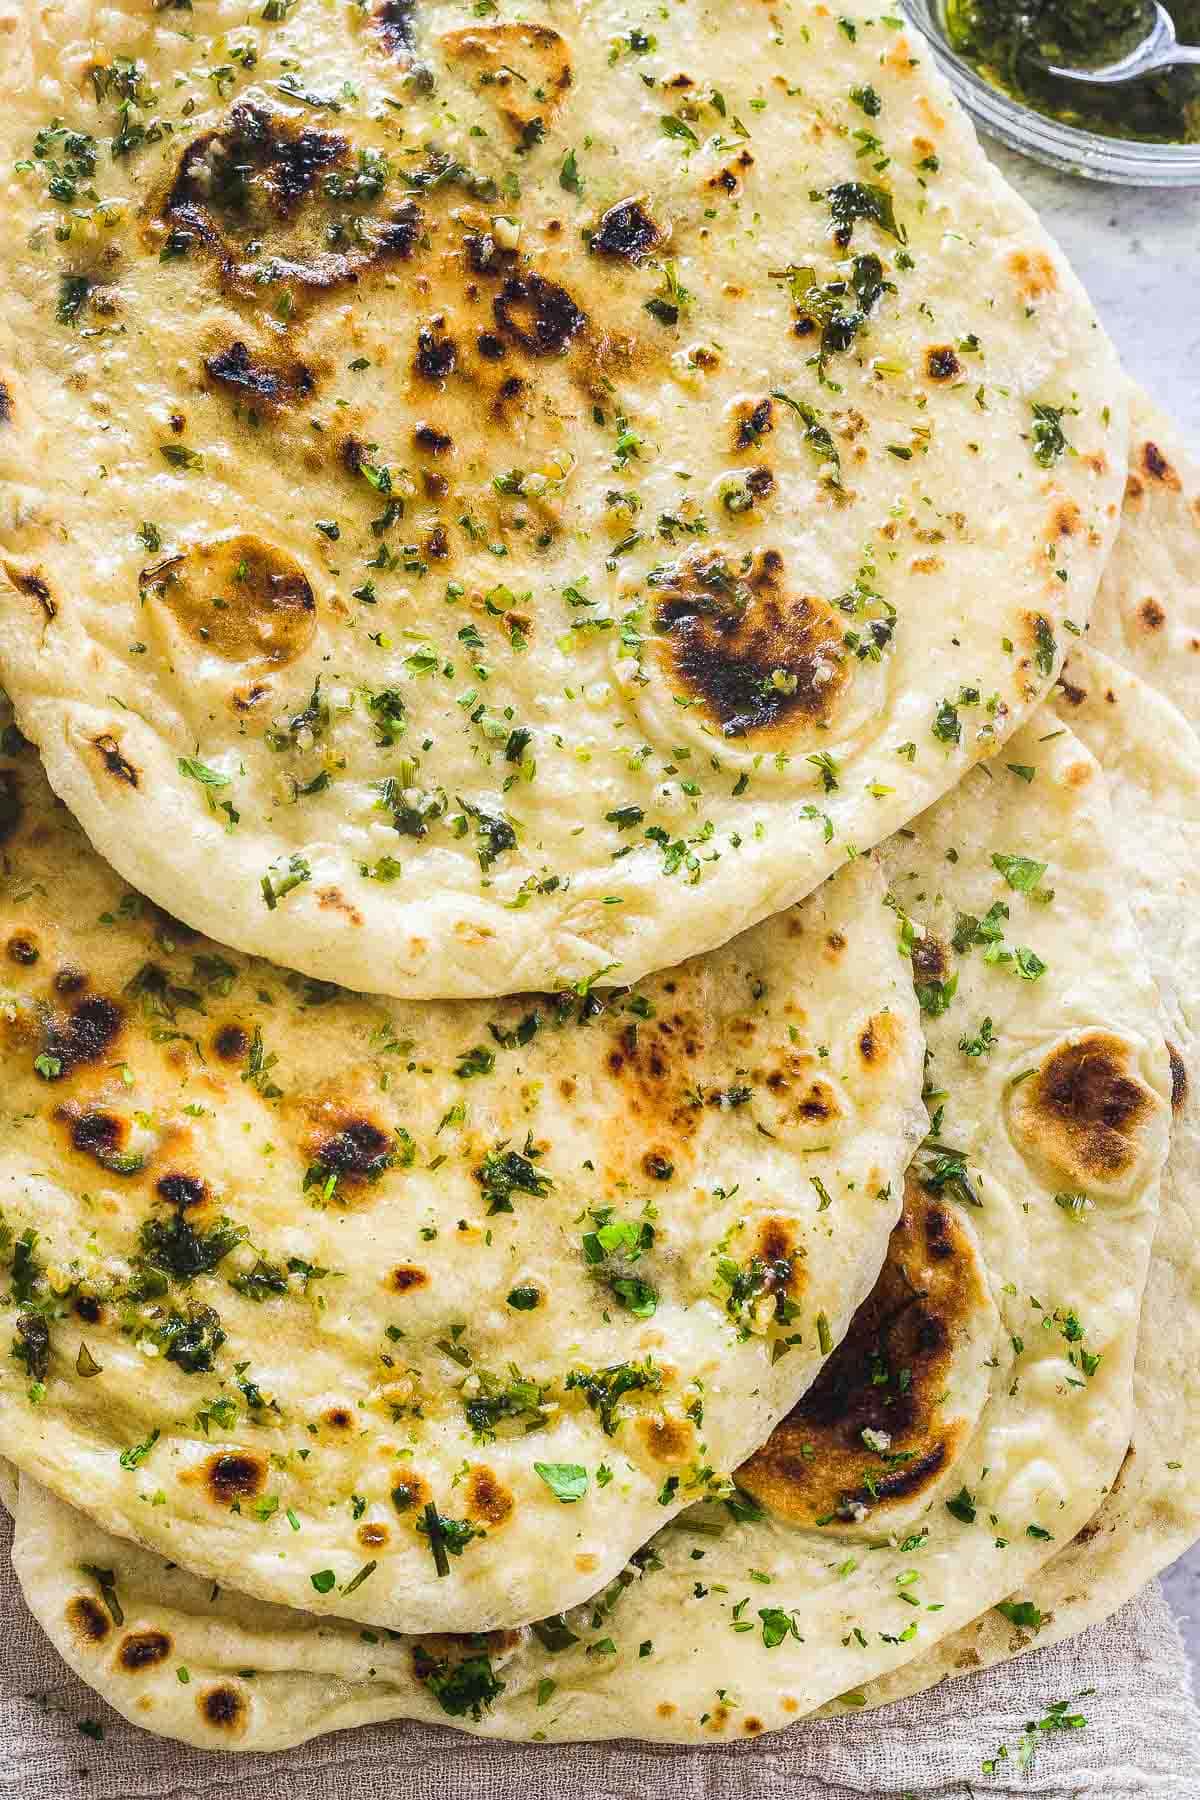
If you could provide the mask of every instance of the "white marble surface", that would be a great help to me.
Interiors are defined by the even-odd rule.
[[[1192,442],[1200,450],[1200,306],[1196,301],[1200,278],[1200,190],[1156,190],[1109,186],[1059,174],[990,143],[989,152],[1059,241],[1088,290],[1129,371],[1188,430]]]
[[[1085,284],[1128,369],[1186,429],[1194,446],[1200,451],[1200,308],[1196,298],[1200,277],[1200,189],[1169,192],[1106,186],[1058,174],[991,144],[988,148],[1013,184],[1036,209],[1064,249]],[[1199,1545],[1164,1574],[1164,1588],[1188,1643],[1195,1673],[1200,1677],[1200,1549]]]

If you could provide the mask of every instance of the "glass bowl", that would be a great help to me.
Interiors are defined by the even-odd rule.
[[[1200,145],[1161,144],[1110,138],[1052,120],[992,86],[949,47],[943,30],[940,0],[901,0],[903,10],[929,41],[936,65],[980,128],[1007,145],[1056,169],[1102,182],[1159,187],[1185,187],[1200,184]]]

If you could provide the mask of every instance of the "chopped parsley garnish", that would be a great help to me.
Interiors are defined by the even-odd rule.
[[[1045,1616],[1032,1601],[1002,1601],[994,1608],[1013,1625],[1018,1628],[1035,1632],[1039,1630]]]
[[[789,1636],[799,1642],[803,1641],[799,1632],[794,1610],[787,1612],[779,1608],[760,1608],[757,1615],[762,1622],[762,1641],[766,1648],[775,1648]]]
[[[824,195],[816,194],[813,198],[825,198],[829,202],[834,234],[841,245],[849,245],[856,222],[863,220],[876,224],[882,231],[904,244],[907,240],[906,230],[896,221],[893,195],[881,186],[852,181],[835,185]]]
[[[347,1596],[355,1592],[374,1572],[378,1566],[377,1561],[373,1560],[363,1566],[339,1591],[343,1596]]]
[[[219,1316],[212,1307],[194,1306],[183,1312],[173,1309],[145,1331],[145,1335],[157,1344],[167,1360],[173,1362],[188,1374],[210,1371],[214,1366],[217,1353],[226,1340]]]
[[[556,1614],[532,1623],[530,1628],[544,1649],[553,1654],[560,1653],[579,1642],[578,1635],[567,1625],[564,1615]]]
[[[685,145],[685,154],[690,154],[691,150],[699,147],[700,140],[697,135],[686,122],[672,115],[665,115],[660,118],[660,128],[665,136],[681,142]]]
[[[195,470],[204,467],[204,459],[202,454],[185,445],[172,443],[160,446],[160,453],[171,466],[187,470]]]
[[[211,1272],[248,1234],[247,1228],[234,1225],[224,1216],[208,1231],[197,1231],[181,1213],[173,1213],[169,1218],[153,1217],[144,1221],[139,1232],[140,1261],[171,1281],[186,1285],[199,1275]]]
[[[853,258],[849,280],[840,277],[821,285],[812,266],[792,265],[783,270],[770,272],[774,277],[786,280],[797,312],[800,335],[820,331],[817,355],[809,360],[815,364],[821,385],[835,387],[826,374],[830,357],[850,351],[883,294],[896,292],[894,284],[885,278],[881,259],[871,252]]]
[[[513,825],[503,815],[491,814],[459,797],[458,803],[466,814],[475,821],[477,834],[476,847],[480,867],[485,873],[500,856],[517,845],[517,836]]]
[[[451,1518],[440,1514],[435,1504],[431,1502],[425,1506],[417,1526],[418,1532],[427,1539],[439,1579],[450,1574],[449,1556],[460,1557],[468,1544],[477,1537],[486,1536],[486,1532],[471,1521]]]
[[[752,1496],[735,1485],[732,1494],[726,1496],[724,1503],[733,1518],[740,1523],[756,1523],[762,1520],[765,1515],[763,1508]]]
[[[495,1440],[497,1425],[504,1421],[522,1421],[526,1429],[533,1429],[545,1423],[548,1416],[544,1408],[549,1386],[524,1376],[515,1364],[510,1364],[507,1380],[486,1370],[475,1370],[476,1391],[462,1400],[463,1412],[477,1439],[482,1442]],[[438,1346],[449,1354],[448,1340]]]
[[[956,973],[947,980],[935,979],[915,984],[915,991],[921,1011],[931,1017],[939,1017],[947,1011],[955,996],[958,984],[958,977]]]
[[[76,202],[80,182],[89,180],[96,172],[97,144],[89,134],[68,128],[61,119],[56,118],[37,132],[33,146],[34,162],[22,161],[16,165],[18,172],[30,171],[40,164],[49,196],[66,207]]]
[[[564,1504],[574,1503],[586,1497],[588,1487],[588,1476],[586,1468],[577,1464],[550,1464],[535,1461],[534,1471],[550,1489],[557,1500]]]
[[[280,1098],[283,1092],[270,1078],[270,1072],[278,1063],[278,1053],[267,1052],[262,1034],[261,1027],[256,1024],[247,1055],[246,1065],[240,1077],[241,1081],[252,1086],[266,1099]]]
[[[1004,878],[1009,887],[1016,891],[1028,894],[1034,890],[1047,870],[1048,865],[1022,855],[995,853],[991,858],[993,866]]]
[[[106,1608],[116,1626],[123,1626],[125,1618],[116,1593],[116,1576],[114,1570],[89,1564],[80,1564],[83,1573],[90,1575],[97,1584]]]
[[[64,274],[60,278],[56,317],[59,323],[73,326],[77,323],[89,296],[93,284],[89,277],[79,274]]]
[[[979,1208],[982,1203],[968,1173],[965,1155],[958,1151],[935,1145],[928,1145],[923,1148],[923,1156],[930,1159],[917,1166],[917,1176],[926,1191],[940,1193],[944,1190],[960,1202]]]
[[[832,471],[827,478],[832,486],[841,486],[841,474],[840,453],[828,428],[824,423],[819,412],[807,402],[796,400],[781,390],[772,390],[772,397],[786,404],[797,416],[804,427],[803,436],[821,464],[830,466]]]
[[[270,911],[275,909],[280,899],[301,885],[311,880],[311,866],[301,854],[294,853],[289,856],[277,858],[269,867],[261,881],[261,889],[264,901]]]
[[[504,1690],[505,1684],[497,1678],[487,1654],[474,1654],[454,1664],[445,1659],[430,1660],[421,1652],[417,1662],[417,1672],[445,1712],[452,1717],[470,1716],[477,1722]]]
[[[1067,408],[1041,403],[1032,403],[1033,419],[1032,437],[1035,460],[1044,468],[1050,468],[1060,460],[1069,447],[1061,423]]]
[[[787,1256],[768,1260],[756,1255],[744,1266],[727,1257],[720,1257],[717,1262],[716,1275],[718,1286],[725,1291],[725,1311],[741,1325],[760,1297],[770,1296],[772,1304],[772,1316],[779,1324],[792,1324],[799,1314],[799,1308],[787,1297],[794,1271],[794,1258]],[[743,1336],[748,1330],[748,1325],[743,1324]]]
[[[643,1362],[612,1365],[599,1370],[577,1369],[569,1373],[564,1384],[567,1391],[581,1391],[592,1411],[596,1412],[606,1435],[613,1435],[619,1419],[618,1409],[621,1401],[628,1393],[644,1391],[657,1392],[662,1386],[662,1374],[654,1365],[652,1359],[648,1358]]]
[[[957,706],[945,698],[940,704],[936,712],[931,729],[934,737],[943,743],[957,745],[962,741],[962,727]]]
[[[50,1349],[50,1336],[48,1322],[39,1312],[23,1311],[17,1317],[11,1354],[15,1360],[23,1365],[32,1383],[37,1384],[44,1383],[49,1371]]]
[[[648,1220],[630,1221],[614,1217],[612,1208],[602,1208],[590,1214],[596,1229],[583,1234],[582,1245],[585,1262],[602,1275],[614,1296],[622,1306],[639,1318],[651,1318],[657,1309],[658,1293],[650,1282],[627,1272],[629,1265],[637,1262],[655,1243],[655,1230]]]
[[[487,1153],[483,1161],[473,1172],[487,1199],[489,1216],[504,1212],[513,1212],[512,1195],[519,1192],[541,1199],[553,1190],[553,1179],[534,1165],[543,1153],[534,1148],[531,1133],[526,1140],[523,1152],[508,1149],[506,1139]]]
[[[964,1035],[959,1041],[959,1050],[969,1058],[982,1058],[994,1048],[997,1041],[991,1017],[984,1017],[978,1032],[973,1036]]]
[[[160,1430],[154,1427],[143,1442],[122,1450],[119,1458],[120,1466],[127,1471],[135,1470],[146,1460],[160,1436]]]
[[[210,810],[216,811],[218,807],[226,813],[231,828],[239,822],[240,816],[230,801],[217,802],[213,790],[229,786],[232,778],[220,771],[212,768],[195,757],[180,757],[177,763],[178,773],[197,782],[203,789]]]
[[[962,1523],[971,1524],[975,1522],[977,1514],[975,1498],[964,1485],[957,1494],[945,1502],[946,1508],[951,1515]]]

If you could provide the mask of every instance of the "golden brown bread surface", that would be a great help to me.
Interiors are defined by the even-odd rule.
[[[593,1601],[515,1632],[363,1642],[359,1630],[306,1610],[264,1610],[261,1600],[211,1586],[108,1534],[22,1479],[17,1564],[36,1611],[69,1661],[137,1722],[198,1744],[269,1748],[364,1720],[418,1715],[501,1736],[641,1736],[675,1742],[757,1734],[874,1681],[884,1695],[913,1661],[942,1670],[963,1626],[1010,1594],[1037,1595],[1045,1563],[1091,1520],[1118,1472],[1130,1438],[1136,1339],[1173,1087],[1159,1007],[1113,867],[1111,816],[1098,765],[1071,732],[1040,720],[1018,733],[1009,752],[888,845],[888,962],[911,967],[924,1011],[931,1135],[915,1160],[884,1273],[837,1351],[838,1326],[816,1327],[827,1365],[798,1408],[737,1474],[737,1492],[679,1515]],[[760,1302],[807,1307],[775,1209],[753,1237]],[[121,1663],[122,1632],[166,1634],[171,1654],[131,1673]],[[91,1607],[108,1604],[79,1564],[113,1570],[119,1621],[93,1642]],[[876,1017],[854,1033],[858,1059],[887,1065],[887,1031]],[[730,1304],[745,1305],[747,1265],[719,1254],[715,1270]],[[679,1447],[669,1418],[642,1423],[644,1449],[670,1459]],[[1094,1141],[1096,1111],[1109,1113],[1114,1136],[1081,1168],[1079,1146]],[[237,1735],[206,1716],[196,1699],[218,1691]],[[816,1218],[839,1230],[837,1199]],[[825,937],[835,961],[852,952]]]
[[[858,1],[840,16],[800,0],[748,21],[733,0],[679,9],[642,31],[606,0],[554,5],[537,23],[460,4],[299,6],[247,19],[215,2],[181,29],[172,11],[24,2],[8,41],[2,192],[8,217],[0,433],[0,670],[58,791],[122,875],[196,928],[324,980],[403,995],[456,997],[635,980],[781,909],[919,812],[1004,740],[1048,688],[1071,625],[1082,628],[1117,520],[1125,442],[1125,388],[1084,294],[1027,209],[991,169],[915,39]]]
[[[862,857],[808,901],[713,953],[628,989],[422,1005],[355,995],[223,949],[144,901],[95,855],[10,727],[0,747],[0,1035],[5,1071],[0,1182],[1,1444],[22,1468],[120,1531],[270,1598],[410,1630],[507,1626],[586,1597],[679,1508],[721,1484],[806,1387],[823,1360],[822,1329],[839,1334],[875,1275],[900,1204],[903,1168],[922,1125],[920,1026],[876,863]]]

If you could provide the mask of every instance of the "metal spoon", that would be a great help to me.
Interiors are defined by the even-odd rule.
[[[1115,62],[1091,68],[1048,65],[1048,72],[1055,77],[1096,85],[1120,84],[1166,68],[1187,65],[1200,65],[1200,47],[1178,45],[1174,21],[1160,0],[1153,0],[1153,23],[1147,36],[1129,53]]]

